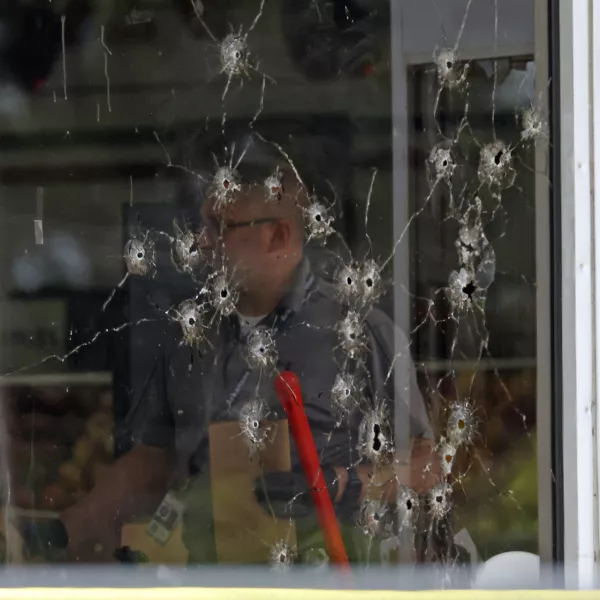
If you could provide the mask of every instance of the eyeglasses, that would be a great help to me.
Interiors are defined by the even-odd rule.
[[[245,221],[237,222],[224,222],[220,221],[214,217],[208,217],[206,220],[205,227],[206,233],[211,239],[215,239],[224,234],[226,230],[250,226],[277,221],[278,219],[274,217],[267,217]]]

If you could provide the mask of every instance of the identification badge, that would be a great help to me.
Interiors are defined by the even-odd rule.
[[[168,492],[162,501],[149,524],[146,532],[161,545],[165,545],[170,538],[174,530],[181,521],[184,509],[184,505],[172,492]]]

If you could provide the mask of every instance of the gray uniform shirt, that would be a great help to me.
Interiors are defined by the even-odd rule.
[[[237,317],[223,319],[210,336],[212,346],[201,356],[175,342],[155,366],[154,377],[134,417],[135,440],[145,444],[175,448],[180,475],[184,477],[198,473],[206,466],[208,455],[208,428],[210,423],[221,420],[237,420],[241,407],[259,392],[275,418],[284,418],[284,411],[275,392],[273,376],[248,369],[243,353],[244,342]],[[334,286],[313,274],[306,257],[296,270],[291,287],[274,312],[260,323],[273,331],[279,358],[278,369],[295,371],[299,379],[307,416],[322,464],[330,466],[348,466],[357,462],[357,435],[365,411],[357,410],[339,426],[332,407],[330,392],[344,359],[337,327],[346,310],[336,297]],[[395,449],[408,449],[412,437],[432,437],[426,409],[418,388],[406,338],[383,312],[373,308],[365,318],[366,337],[363,366],[366,375],[365,404],[372,406],[376,400],[384,403],[389,420],[395,431]],[[298,456],[292,443],[292,468],[299,468]],[[387,377],[393,363],[393,375]]]

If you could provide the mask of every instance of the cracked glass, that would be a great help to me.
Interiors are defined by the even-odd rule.
[[[493,0],[235,0],[11,1],[0,13],[1,239],[2,314],[0,471],[3,502],[4,563],[118,563],[265,565],[274,570],[436,564],[441,586],[470,585],[482,561],[511,550],[538,554],[536,294],[536,204],[548,190],[547,50],[537,40],[534,3]]]

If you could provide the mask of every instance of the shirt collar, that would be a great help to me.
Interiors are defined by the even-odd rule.
[[[306,295],[314,280],[309,259],[304,255],[302,259],[295,269],[286,292],[272,313],[265,318],[261,323],[272,324],[282,317],[288,318],[293,313],[297,312],[302,308]],[[235,330],[239,336],[240,330],[239,321],[236,315],[232,315],[225,321]]]
[[[305,255],[297,266],[292,277],[287,291],[284,295],[276,308],[275,312],[280,315],[287,312],[297,312],[301,309],[308,290],[314,277],[312,274],[310,263],[307,257]]]

